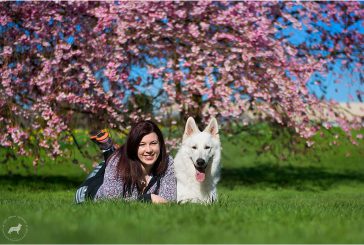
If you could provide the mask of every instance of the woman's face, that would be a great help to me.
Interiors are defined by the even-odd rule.
[[[160,146],[157,134],[153,132],[144,136],[139,144],[138,151],[138,157],[139,159],[145,167],[152,166],[156,161],[157,160],[160,153]]]

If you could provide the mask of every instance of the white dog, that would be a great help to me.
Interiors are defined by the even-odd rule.
[[[216,186],[220,178],[220,169],[221,147],[218,131],[218,125],[216,119],[212,118],[203,132],[199,130],[193,118],[191,116],[187,121],[183,137],[182,144],[174,160],[176,177],[177,179],[177,201],[180,202],[209,203],[217,201],[217,195]]]

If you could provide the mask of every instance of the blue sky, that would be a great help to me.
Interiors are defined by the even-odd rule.
[[[320,86],[315,84],[311,83],[307,86],[311,92],[315,94],[319,97],[324,96],[328,100],[334,100],[338,102],[359,102],[357,95],[357,91],[364,92],[364,85],[360,84],[359,77],[359,73],[353,74],[347,71],[339,72],[343,77],[339,78],[335,75],[333,73],[329,73],[326,78],[322,80],[322,86],[326,86],[326,93],[320,90]],[[337,64],[334,69],[340,71]],[[312,76],[311,78],[312,82],[314,79]],[[351,75],[354,78],[350,78]],[[336,82],[338,79],[339,83]]]
[[[352,73],[351,71],[345,70],[340,69],[340,60],[336,60],[335,64],[333,66],[333,71],[329,73],[321,79],[322,83],[321,86],[326,86],[326,92],[323,92],[320,88],[320,86],[314,84],[315,76],[312,76],[308,86],[310,92],[315,94],[319,97],[324,96],[325,99],[330,100],[334,100],[340,102],[347,102],[351,101],[358,102],[357,91],[364,92],[364,84],[360,84],[359,73]],[[321,41],[320,33],[318,32],[310,34],[311,36],[307,34],[305,26],[303,24],[302,30],[298,30],[291,28],[284,30],[283,33],[290,34],[290,38],[288,40],[293,44],[297,45],[305,41],[310,38],[310,40],[313,44],[315,38],[318,45]],[[342,26],[334,22],[332,22],[328,25],[321,22],[317,24],[333,34],[340,34],[343,30]],[[363,20],[357,22],[348,28],[349,30],[354,29],[359,30],[359,33],[364,34],[364,29]],[[338,83],[335,81],[341,81]]]

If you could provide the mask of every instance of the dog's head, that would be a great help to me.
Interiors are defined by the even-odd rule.
[[[186,124],[182,143],[187,150],[196,171],[196,180],[199,182],[203,182],[205,179],[205,172],[207,168],[213,161],[215,155],[220,154],[220,142],[218,132],[218,127],[217,120],[214,118],[211,119],[207,127],[201,132],[198,128],[196,124],[194,119],[191,117],[188,119]]]

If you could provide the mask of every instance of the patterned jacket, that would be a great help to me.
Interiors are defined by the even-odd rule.
[[[113,154],[108,161],[105,171],[103,183],[98,190],[95,197],[95,200],[102,199],[123,198],[123,182],[121,178],[117,176],[117,165],[121,155]],[[176,183],[176,179],[175,175],[174,170],[173,158],[169,156],[168,161],[168,166],[166,171],[164,175],[157,180],[157,176],[151,176],[149,183],[144,192],[144,197],[149,194],[155,193],[157,191],[158,195],[169,201],[175,202],[177,198],[176,190],[177,191]],[[138,192],[137,188],[133,188],[132,193],[130,197],[124,198],[127,200],[139,200],[143,199],[143,195]]]

